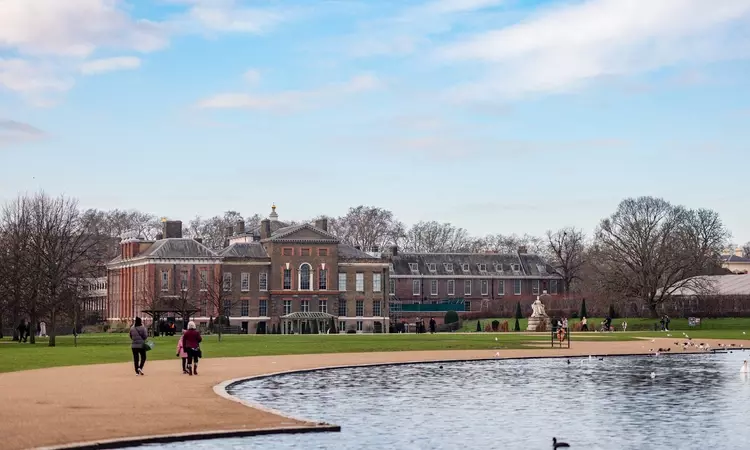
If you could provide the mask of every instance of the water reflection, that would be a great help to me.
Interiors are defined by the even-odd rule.
[[[190,448],[203,449],[265,448],[294,449],[430,448],[435,449],[477,448],[549,448],[553,436],[570,443],[573,448],[600,449],[702,449],[710,446],[743,448],[750,439],[750,433],[743,422],[749,411],[750,382],[738,372],[745,356],[739,352],[732,354],[658,357],[626,357],[597,360],[572,358],[569,365],[565,359],[511,360],[343,369],[285,375],[248,382],[233,388],[233,395],[299,416],[340,424],[343,432],[311,435],[269,436],[190,443]],[[186,444],[159,446],[176,449]]]

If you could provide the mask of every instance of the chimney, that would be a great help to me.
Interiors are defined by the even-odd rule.
[[[233,235],[233,232],[234,230],[232,226],[226,226],[225,228],[224,237],[228,237]]]
[[[155,239],[158,240],[162,240],[164,236],[163,233],[157,233]]]
[[[391,247],[391,255],[393,256],[397,256],[398,254],[398,246],[394,246],[396,245],[392,246]]]
[[[518,249],[518,253],[521,254],[526,254],[527,252],[527,247],[525,246],[519,246]]]
[[[269,238],[271,233],[270,230],[270,220],[268,219],[264,219],[261,221],[260,232],[260,237],[261,239],[265,239]]]
[[[328,219],[326,218],[321,218],[315,221],[315,227],[322,230],[327,232],[328,230]]]
[[[182,238],[182,222],[177,220],[163,220],[163,230],[162,235],[164,239],[175,238]]]
[[[197,237],[193,239],[198,243],[202,244],[203,242],[203,238],[199,237]]]
[[[235,235],[240,235],[245,233],[245,222],[242,220],[238,220],[235,225],[234,231]]]
[[[739,257],[743,257],[743,249],[739,247],[738,246],[735,250],[735,256]]]

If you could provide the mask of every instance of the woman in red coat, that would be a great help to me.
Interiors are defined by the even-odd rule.
[[[196,329],[196,324],[191,320],[188,324],[188,329],[183,336],[183,345],[184,349],[187,354],[187,371],[189,375],[198,375],[197,366],[199,358],[202,356],[200,348],[200,342],[203,340],[200,334]]]

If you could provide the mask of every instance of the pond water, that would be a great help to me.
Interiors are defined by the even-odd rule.
[[[750,410],[750,380],[739,371],[743,360],[750,355],[736,352],[729,354],[646,357],[612,357],[601,360],[581,358],[559,359],[511,360],[339,369],[279,376],[245,382],[231,389],[233,395],[297,416],[342,425],[341,433],[281,435],[193,442],[188,444],[191,449],[335,449],[393,448],[426,449],[489,448],[536,449],[550,448],[553,435],[570,444],[572,449],[667,449],[744,448],[750,440],[750,429],[746,425]],[[185,448],[185,443],[148,446],[166,449]]]

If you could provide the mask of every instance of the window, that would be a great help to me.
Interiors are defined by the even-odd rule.
[[[464,285],[464,295],[467,296],[471,296],[472,292],[472,280],[465,280]]]
[[[513,264],[512,266],[512,270],[515,272],[519,272],[520,270],[520,265],[518,264]]]
[[[241,274],[241,291],[244,292],[248,292],[249,290],[249,285],[250,273],[244,272],[242,273]]]
[[[380,273],[373,273],[373,284],[372,291],[377,293],[382,292],[382,282],[381,284],[382,274]]]
[[[161,290],[164,291],[168,291],[169,289],[169,272],[167,271],[162,271],[161,274]]]
[[[356,303],[356,309],[355,314],[356,312],[356,317],[360,317],[364,316],[364,300],[357,300]]]
[[[502,273],[503,271],[502,265],[500,264],[495,264],[495,271],[499,273]]]
[[[225,272],[223,275],[223,290],[226,292],[231,291],[232,279],[232,275],[231,273]]]
[[[395,271],[393,263],[389,263],[389,272],[391,273],[395,273]]]
[[[188,270],[182,270],[181,273],[181,289],[182,291],[186,291],[188,290],[189,282],[189,274]]]
[[[308,256],[308,258],[311,254],[311,249],[309,248],[301,248],[300,256]]]
[[[327,313],[328,311],[327,304],[327,300],[320,300],[319,303],[319,312],[323,313]]]
[[[363,331],[363,321],[357,321],[356,324],[356,331],[361,332]]]
[[[292,313],[292,301],[290,300],[284,300],[283,306],[284,308],[284,315],[287,315]]]
[[[241,309],[240,314],[243,318],[249,316],[249,301],[247,300],[242,300],[241,303]]]
[[[264,317],[268,316],[268,311],[267,300],[264,299],[259,301],[259,316]]]
[[[339,324],[339,331],[341,332],[345,332],[346,330],[346,322],[344,321],[340,321]]]
[[[419,273],[418,263],[409,263],[409,267],[412,273]]]
[[[479,271],[481,272],[485,272],[487,271],[487,267],[486,264],[478,264]]]
[[[325,269],[319,269],[318,274],[319,272],[318,289],[321,290],[327,290],[327,270]]]
[[[521,280],[519,279],[515,279],[517,280],[513,280],[514,286],[514,295],[521,295]]]
[[[382,306],[381,301],[378,300],[373,302],[373,316],[377,317],[381,317],[382,315]]]
[[[532,280],[532,294],[535,295],[539,295],[540,280]]]
[[[267,291],[268,289],[268,274],[264,272],[263,272],[259,274],[259,290],[262,291]]]
[[[465,263],[461,265],[463,273],[464,272],[469,272],[469,264]]]
[[[291,269],[284,269],[283,274],[283,289],[287,290],[291,290]]]
[[[205,317],[206,316],[208,315],[207,306],[207,301],[206,299],[202,299],[200,303],[200,309],[199,314]]]
[[[340,299],[339,301],[338,314],[339,316],[343,317],[347,316],[347,304],[345,299]]]
[[[311,271],[311,267],[309,263],[304,263],[300,266],[299,273],[299,290],[312,290]]]
[[[412,281],[413,287],[413,295],[415,296],[419,296],[421,293],[420,281],[418,280],[414,280]]]
[[[453,271],[453,264],[451,263],[444,263],[444,268],[446,272],[452,273]]]
[[[471,312],[471,302],[469,301],[467,301],[464,303],[465,307],[465,311],[467,312]]]
[[[341,291],[346,291],[347,289],[347,274],[345,273],[339,273],[338,276],[338,290]]]
[[[428,263],[428,270],[432,273],[436,272],[436,264],[434,263]]]
[[[305,313],[309,312],[309,306],[310,308],[309,300],[301,300],[300,304],[301,306],[301,312],[305,312]]]
[[[540,264],[537,264],[536,266],[538,270],[541,275],[545,275],[547,273],[547,269],[544,265]]]
[[[201,269],[199,274],[200,280],[200,290],[202,291],[206,291],[207,289],[208,277],[208,271],[205,269]]]
[[[355,284],[356,292],[364,292],[364,273],[356,273],[355,278]]]
[[[498,280],[498,295],[501,296],[505,295],[504,282],[504,280]]]
[[[438,280],[431,280],[430,283],[430,294],[433,296],[437,296],[438,294]]]
[[[450,297],[451,296],[455,295],[455,280],[447,280],[447,293]]]
[[[318,249],[318,256],[324,257],[328,256],[328,249],[324,248],[320,248],[322,249]]]
[[[231,313],[232,303],[230,299],[224,299],[223,302],[222,307],[222,311],[221,311],[223,316],[230,316]]]
[[[389,295],[394,296],[395,296],[396,292],[396,280],[394,279],[390,279],[389,282]]]
[[[549,283],[549,288],[550,294],[558,294],[558,280],[550,280]]]
[[[293,256],[294,254],[294,249],[292,248],[286,247],[288,248],[282,248],[282,256]]]
[[[485,296],[489,294],[489,285],[488,280],[481,280],[481,295]]]

